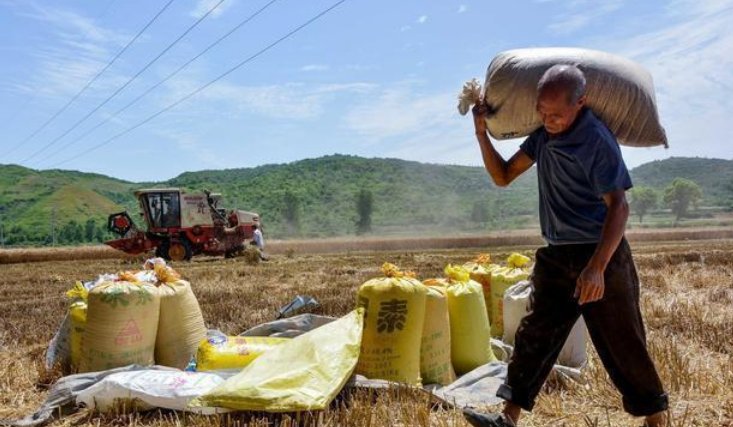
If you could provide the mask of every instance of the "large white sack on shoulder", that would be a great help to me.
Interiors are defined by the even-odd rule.
[[[147,369],[141,370],[111,374],[92,386],[79,393],[76,399],[77,404],[83,404],[89,408],[101,412],[105,412],[115,408],[116,403],[121,400],[125,402],[134,399],[148,406],[175,410],[190,411],[202,414],[211,414],[229,412],[229,409],[207,407],[187,408],[188,402],[194,398],[206,393],[225,381],[225,377],[209,373],[172,370]]]
[[[504,330],[502,340],[507,344],[514,346],[515,342],[515,334],[523,318],[528,314],[531,309],[531,297],[533,290],[531,282],[525,280],[513,285],[506,290],[504,297],[504,310],[503,314],[504,324]],[[573,327],[558,357],[557,364],[570,367],[581,367],[585,365],[587,358],[586,345],[587,339],[586,324],[581,316]]]
[[[575,48],[535,48],[511,50],[500,53],[494,58],[489,66],[483,88],[485,101],[492,111],[487,123],[490,134],[497,139],[508,139],[526,136],[543,125],[536,109],[537,83],[546,70],[555,64],[574,64],[584,72],[587,82],[587,104],[609,128],[623,145],[644,147],[662,145],[667,146],[667,138],[658,116],[652,77],[642,66],[626,58],[599,51]]]

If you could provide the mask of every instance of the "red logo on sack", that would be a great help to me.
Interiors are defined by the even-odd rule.
[[[121,330],[118,334],[115,339],[115,344],[123,346],[125,345],[129,345],[141,342],[143,340],[143,336],[135,320],[129,320]]]

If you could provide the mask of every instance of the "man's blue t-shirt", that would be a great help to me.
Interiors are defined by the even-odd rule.
[[[538,175],[540,220],[543,236],[548,243],[558,245],[564,244],[597,243],[600,239],[607,209],[601,195],[616,190],[627,190],[633,186],[614,135],[607,128],[588,108],[582,110],[572,127],[563,134],[551,137],[543,127],[533,132],[519,148],[536,162]]]

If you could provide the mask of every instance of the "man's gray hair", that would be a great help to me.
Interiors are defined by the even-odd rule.
[[[586,80],[582,71],[576,65],[558,64],[547,69],[539,81],[537,87],[537,93],[540,94],[547,90],[558,91],[562,91],[567,93],[569,97],[569,103],[573,104],[579,100],[585,93],[586,85]]]

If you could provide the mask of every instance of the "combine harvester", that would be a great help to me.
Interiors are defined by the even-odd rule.
[[[129,254],[138,255],[154,249],[156,256],[175,261],[190,260],[192,256],[201,254],[233,256],[244,249],[247,241],[253,239],[253,225],[260,225],[259,214],[241,210],[229,210],[218,207],[222,195],[205,191],[201,193],[188,193],[178,188],[165,188],[163,189],[145,189],[134,192],[147,227],[146,231],[140,230],[134,223],[127,211],[111,214],[108,219],[108,229],[121,237],[104,243]]]

